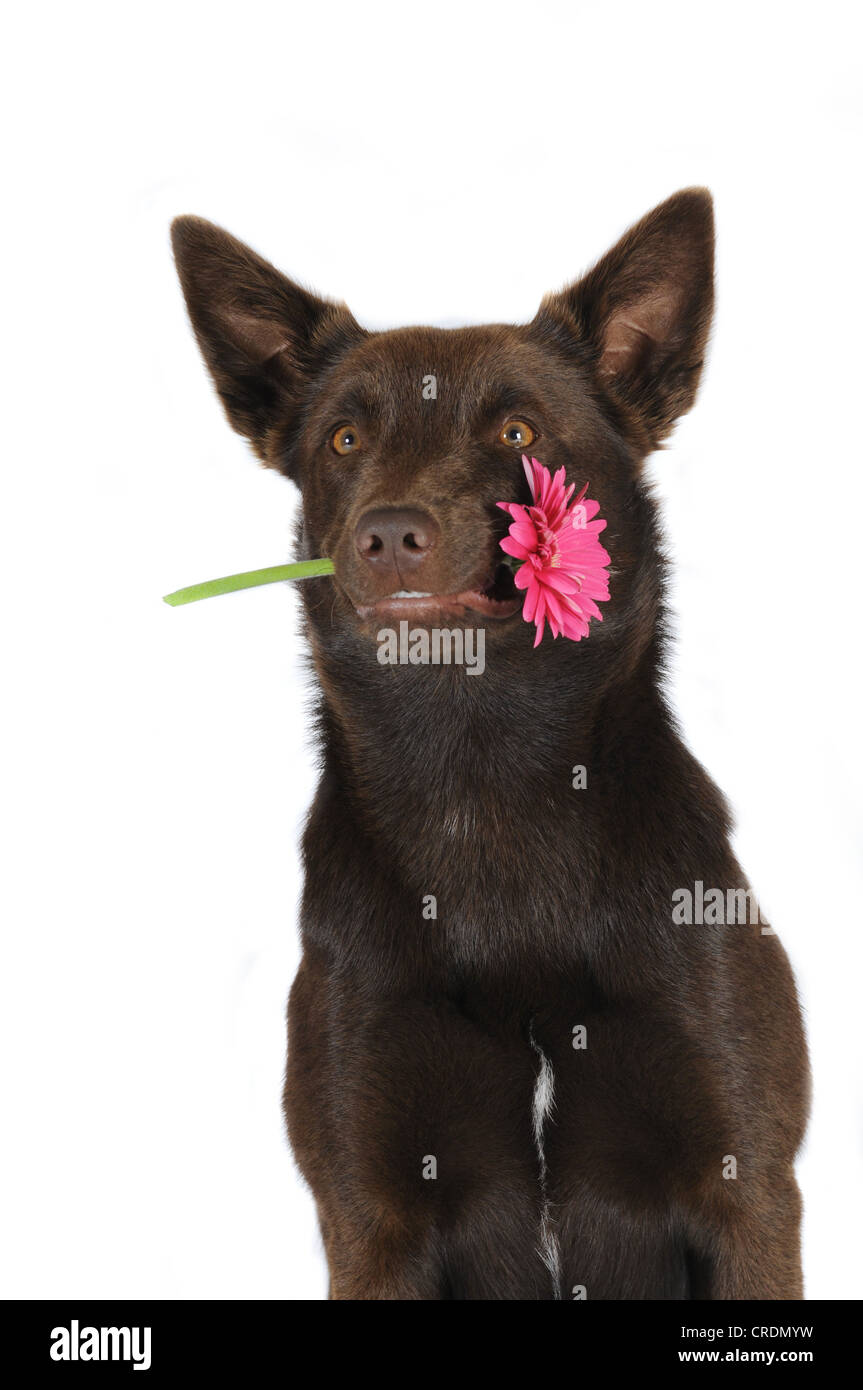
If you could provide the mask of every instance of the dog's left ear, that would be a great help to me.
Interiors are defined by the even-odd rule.
[[[677,193],[636,223],[581,281],[545,298],[535,321],[537,328],[581,347],[601,388],[636,412],[654,447],[667,435],[675,420],[692,406],[698,386],[713,309],[714,226],[711,196],[707,189],[691,188]]]

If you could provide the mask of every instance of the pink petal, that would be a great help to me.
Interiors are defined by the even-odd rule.
[[[523,616],[525,620],[529,622],[534,620],[536,616],[539,603],[539,593],[538,586],[532,586],[527,591],[523,607]]]
[[[536,529],[532,522],[528,520],[513,522],[509,529],[509,536],[528,550],[535,550],[538,544],[538,537]]]
[[[527,548],[506,536],[500,543],[500,547],[505,553],[523,561],[527,559],[530,553]]]

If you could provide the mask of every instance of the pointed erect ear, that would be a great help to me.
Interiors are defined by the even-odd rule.
[[[677,193],[642,219],[578,282],[544,300],[534,324],[557,339],[582,347],[601,387],[636,412],[653,446],[659,443],[679,416],[692,406],[700,376],[712,314],[714,234],[711,196],[706,189],[692,188]]]
[[[351,343],[365,336],[345,306],[321,299],[292,282],[240,241],[203,219],[183,215],[172,223],[172,242],[178,272],[195,335],[232,427],[249,439],[263,462],[276,466],[275,445],[299,411],[306,388],[317,372]]]

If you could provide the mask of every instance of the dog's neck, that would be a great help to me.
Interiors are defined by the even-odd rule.
[[[533,651],[528,662],[490,652],[486,671],[479,677],[457,667],[381,667],[371,661],[314,651],[324,699],[321,723],[326,770],[361,820],[365,832],[380,842],[387,854],[422,866],[428,855],[437,863],[441,845],[456,850],[472,840],[492,837],[501,848],[579,818],[585,800],[577,792],[602,774],[598,764],[609,747],[655,737],[667,718],[657,682],[658,650],[653,642],[632,669],[610,675],[598,646],[558,642]]]
[[[323,697],[319,718],[324,770],[306,836],[306,940],[316,940],[326,915],[318,905],[340,864],[355,892],[344,904],[359,972],[383,961],[392,978],[416,985],[418,979],[499,981],[507,968],[526,984],[547,969],[569,970],[577,958],[593,978],[602,979],[608,892],[624,906],[643,879],[643,822],[655,797],[667,796],[660,769],[677,766],[681,748],[659,688],[659,644],[653,641],[629,671],[601,680],[606,661],[599,645],[560,643],[495,661],[492,653],[482,677],[451,668],[379,668],[360,651],[314,651]],[[416,933],[430,899],[434,903],[436,931]]]

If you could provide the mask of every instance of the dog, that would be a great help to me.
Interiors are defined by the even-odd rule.
[[[365,331],[346,308],[300,287],[223,230],[194,216],[174,221],[173,248],[192,326],[231,426],[301,490],[298,556],[332,558],[335,573],[301,585],[305,627],[319,689],[320,780],[303,839],[302,961],[290,995],[284,1108],[293,1152],[316,1202],[334,1300],[728,1300],[801,1298],[800,1199],[792,1166],[806,1126],[810,1088],[805,1039],[792,971],[776,935],[762,921],[680,917],[682,901],[754,900],[729,844],[729,808],[682,740],[663,692],[664,568],[656,512],[642,467],[696,397],[712,317],[714,240],[712,197],[698,188],[680,191],[644,217],[581,279],[546,297],[528,325]],[[509,522],[498,501],[530,502],[521,455],[537,458],[600,501],[610,562],[610,599],[585,640],[535,640],[499,546]],[[378,660],[380,634],[408,623],[408,632],[484,633],[484,665]]]

